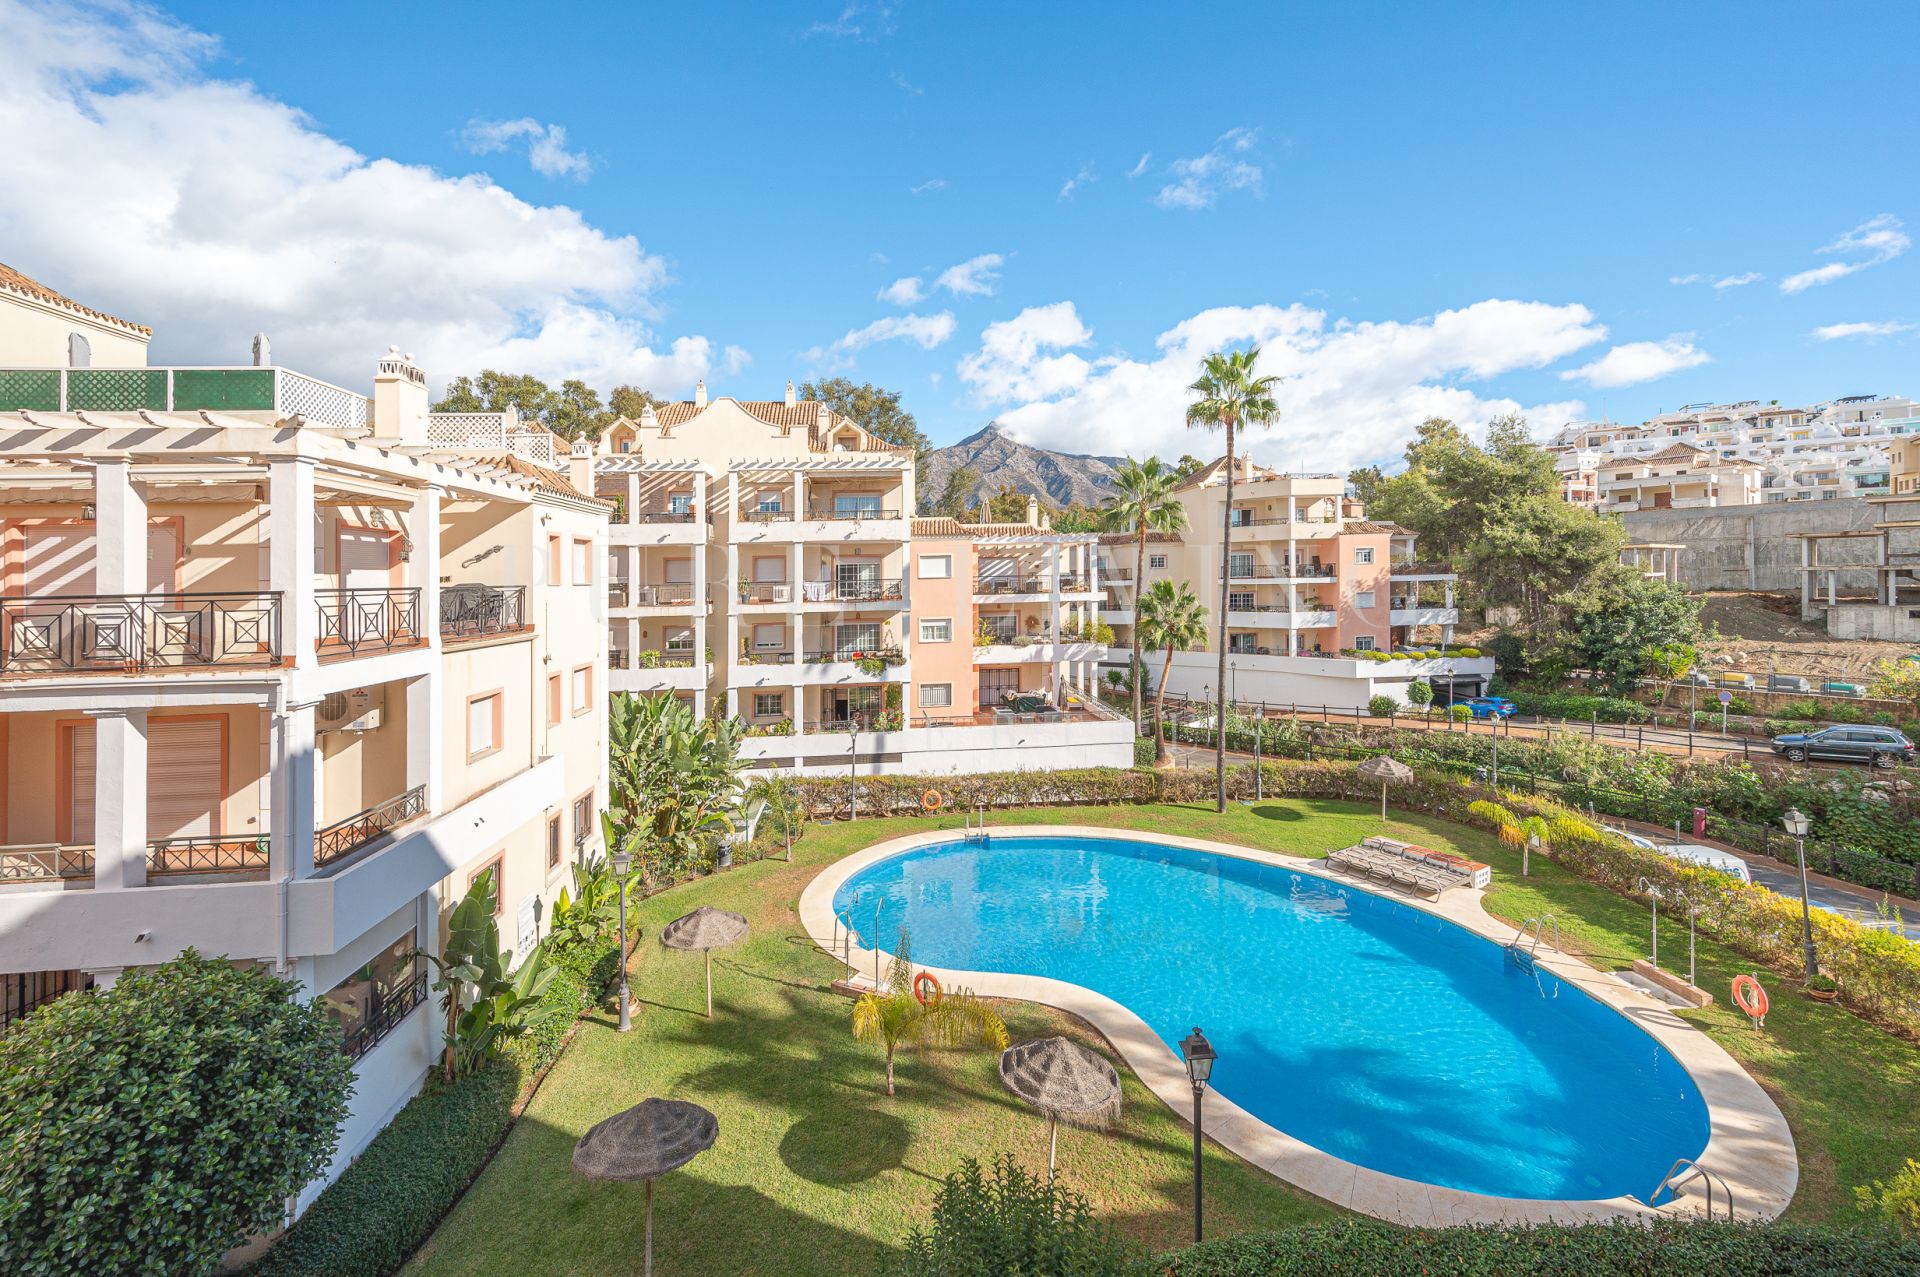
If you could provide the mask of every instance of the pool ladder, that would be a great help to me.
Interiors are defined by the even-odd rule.
[[[1650,1206],[1662,1190],[1671,1193],[1670,1202],[1677,1200],[1679,1189],[1697,1178],[1705,1187],[1707,1221],[1714,1219],[1714,1191],[1716,1184],[1725,1197],[1728,1221],[1734,1220],[1734,1200],[1730,1185],[1723,1178],[1709,1171],[1691,1158],[1681,1157],[1676,1160],[1647,1199]]]
[[[963,812],[963,842],[968,843],[990,843],[990,835],[987,830],[984,806],[976,806],[974,813],[970,814]],[[978,819],[977,828],[974,822],[975,815]]]
[[[1506,946],[1509,956],[1530,966],[1537,960],[1537,950],[1544,939],[1548,928],[1552,928],[1553,939],[1552,947],[1555,952],[1561,951],[1561,939],[1556,915],[1549,914],[1530,918],[1523,922],[1513,939]]]

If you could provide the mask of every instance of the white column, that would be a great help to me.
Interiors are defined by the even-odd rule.
[[[425,810],[438,811],[444,791],[442,780],[442,734],[443,710],[440,680],[437,666],[435,672],[408,680],[406,687],[407,720],[406,725],[406,788],[425,786]],[[537,681],[533,687],[533,716],[537,721],[545,716],[545,687]]]
[[[640,477],[638,471],[630,471],[627,476],[626,489],[626,521],[630,526],[639,523]]]
[[[95,789],[94,796],[95,890],[112,890],[146,885],[148,781],[147,711],[141,708],[89,711],[95,722]]]
[[[311,877],[314,867],[314,837],[322,804],[320,759],[314,729],[314,705],[310,703],[286,707],[272,715],[271,752],[270,874],[274,879]]]
[[[100,459],[95,468],[94,489],[96,512],[96,590],[103,595],[145,594],[149,587],[146,501],[131,481],[128,463],[124,456]]]
[[[407,567],[407,584],[419,590],[419,624],[429,648],[437,648],[441,645],[440,624],[440,549],[442,488],[430,484],[416,496],[411,509],[409,530],[412,547]]]
[[[1801,592],[1802,616],[1806,616],[1810,610],[1812,582],[1811,568],[1811,555],[1812,539],[1804,536],[1801,540],[1802,551]]]
[[[793,477],[794,518],[799,519],[805,519],[808,513],[806,502],[807,497],[806,474],[805,470],[795,469]]]
[[[269,464],[269,588],[280,595],[283,656],[308,667],[316,662],[316,644],[319,630],[315,589],[314,462],[307,457],[274,458]]]
[[[695,526],[700,535],[693,548],[692,564],[695,661],[704,682],[706,653],[708,646],[708,620],[709,606],[707,590],[708,485],[707,475],[703,472],[694,477],[693,503]],[[695,699],[696,706],[701,705],[705,696],[697,692]]]
[[[1052,669],[1053,694],[1056,704],[1063,697],[1066,663],[1063,658],[1064,646],[1062,642],[1063,620],[1061,613],[1061,573],[1063,565],[1062,545],[1056,540],[1046,547],[1048,570],[1049,602],[1047,625],[1051,632],[1047,641],[1052,644],[1055,654]]]

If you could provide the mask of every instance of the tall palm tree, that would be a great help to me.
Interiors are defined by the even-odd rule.
[[[1130,670],[1132,689],[1132,713],[1137,735],[1143,728],[1143,647],[1137,607],[1145,585],[1146,550],[1149,534],[1182,532],[1189,526],[1185,506],[1174,494],[1180,479],[1176,471],[1153,456],[1142,462],[1128,458],[1114,471],[1112,495],[1103,503],[1097,520],[1102,531],[1132,533],[1136,544],[1135,588],[1136,620],[1132,630],[1132,654]]]
[[[1229,561],[1233,512],[1234,458],[1235,431],[1238,426],[1270,426],[1281,414],[1272,396],[1279,377],[1254,375],[1260,348],[1252,346],[1243,351],[1219,351],[1204,358],[1201,375],[1188,389],[1197,398],[1187,408],[1186,420],[1189,427],[1225,430],[1225,492],[1219,598],[1218,686],[1223,706],[1228,700],[1228,643]],[[1223,726],[1218,735],[1216,766],[1217,812],[1226,811],[1226,734]]]
[[[1144,635],[1144,641],[1156,648],[1164,647],[1166,655],[1155,703],[1155,764],[1165,759],[1164,732],[1162,728],[1164,702],[1173,653],[1204,644],[1207,630],[1207,611],[1189,584],[1162,579],[1140,593],[1136,615],[1136,633]]]
[[[852,1030],[856,1040],[884,1046],[886,1065],[885,1095],[895,1095],[894,1064],[896,1050],[904,1046],[950,1047],[984,1042],[1001,1051],[1009,1045],[1007,1030],[1000,1016],[984,1001],[965,989],[945,991],[922,1002],[911,988],[913,977],[907,930],[902,927],[898,948],[890,965],[886,989],[863,993],[854,1006]]]

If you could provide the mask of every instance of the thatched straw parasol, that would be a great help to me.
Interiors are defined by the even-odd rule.
[[[737,913],[703,906],[669,924],[660,932],[660,942],[666,948],[689,951],[702,950],[706,963],[706,1014],[710,1019],[712,1012],[711,951],[716,948],[730,946],[746,938],[749,933],[749,924],[745,917]]]
[[[1039,1109],[1049,1118],[1049,1184],[1054,1178],[1058,1121],[1089,1128],[1105,1127],[1119,1116],[1121,1093],[1117,1070],[1102,1056],[1065,1038],[1059,1036],[1019,1043],[1002,1053],[999,1062],[999,1078],[1012,1093]]]
[[[645,1273],[650,1277],[653,1180],[687,1163],[717,1141],[718,1118],[703,1108],[689,1102],[650,1098],[593,1126],[577,1143],[571,1160],[574,1171],[589,1178],[645,1182]]]
[[[1381,817],[1384,823],[1387,817],[1387,788],[1389,783],[1401,784],[1413,779],[1414,773],[1408,766],[1389,756],[1382,755],[1363,761],[1357,768],[1357,775],[1381,781]]]

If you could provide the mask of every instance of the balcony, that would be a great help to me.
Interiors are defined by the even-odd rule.
[[[1283,605],[1239,607],[1229,608],[1228,626],[1257,629],[1307,629],[1331,627],[1337,625],[1337,615],[1334,611],[1313,609],[1290,610]]]
[[[331,865],[382,840],[396,827],[425,815],[425,787],[417,786],[389,800],[343,819],[316,832],[314,846],[314,861],[316,868]]]
[[[1049,599],[1054,591],[1053,579],[1045,574],[1020,576],[1000,575],[977,577],[974,583],[974,596],[976,601],[1018,597],[1037,599]],[[1058,578],[1058,591],[1062,594],[1083,594],[1091,591],[1092,585],[1089,577],[1063,574]]]
[[[1255,564],[1229,569],[1229,580],[1237,581],[1317,581],[1334,579],[1336,574],[1334,566],[1330,564],[1305,564],[1294,566],[1283,564]]]
[[[443,587],[441,593],[439,628],[443,641],[456,641],[520,633],[531,630],[527,610],[527,587],[461,584]]]
[[[711,587],[698,587],[688,582],[635,583],[616,581],[608,585],[608,606],[613,609],[647,609],[651,608],[684,609],[698,598],[703,602],[711,599]]]
[[[145,860],[149,878],[171,875],[265,873],[269,865],[269,839],[264,833],[239,836],[204,836],[171,838],[148,843]],[[94,873],[94,847],[90,844],[38,844],[0,847],[0,884],[25,882],[90,881]]]
[[[16,596],[0,598],[0,674],[141,673],[162,670],[273,667],[281,662],[281,596],[277,593],[222,592],[134,595],[90,595]]]
[[[1389,612],[1389,623],[1394,626],[1451,625],[1458,622],[1458,608],[1419,605],[1407,600],[1395,600]]]
[[[904,578],[860,578],[840,580],[803,581],[796,586],[785,582],[757,582],[742,584],[737,591],[738,601],[746,606],[784,607],[797,602],[804,605],[889,604],[904,603]]]
[[[315,423],[355,426],[369,425],[371,402],[367,397],[281,367],[164,367],[160,368],[106,368],[0,369],[0,411],[78,412],[189,412],[194,411],[271,413],[283,418],[298,414]]]
[[[319,654],[323,659],[415,646],[421,641],[419,621],[419,589],[412,586],[318,590],[316,596],[319,619]]]
[[[902,510],[895,508],[846,508],[810,507],[802,517],[791,510],[741,507],[732,539],[737,542],[777,543],[786,542],[903,541],[909,537],[908,518]]]

